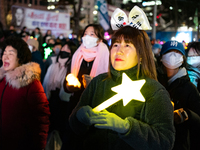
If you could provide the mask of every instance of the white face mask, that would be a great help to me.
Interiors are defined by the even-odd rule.
[[[59,40],[60,38],[62,41],[63,37],[64,36],[59,36]]]
[[[83,37],[82,36],[83,45],[88,49],[96,46],[97,44],[98,38],[95,38],[88,35],[87,35]]]
[[[29,48],[32,53],[33,47],[34,46],[29,45],[28,46]]]
[[[164,66],[170,69],[175,69],[181,66],[183,62],[183,56],[181,54],[174,52],[170,52],[168,53],[163,55],[161,60]]]
[[[196,68],[199,68],[200,66],[200,56],[195,56],[191,57],[187,57],[187,63],[192,66]]]
[[[157,48],[152,50],[154,51],[153,52],[155,55],[159,54],[159,49]]]

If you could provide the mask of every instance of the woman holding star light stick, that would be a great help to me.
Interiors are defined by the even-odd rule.
[[[110,65],[109,72],[100,75],[94,78],[93,79],[83,93],[78,104],[72,113],[69,119],[70,125],[73,131],[80,137],[82,137],[82,142],[78,144],[82,149],[90,149],[119,150],[123,149],[128,150],[136,150],[140,149],[145,150],[167,150],[172,149],[175,136],[175,132],[173,124],[173,107],[170,101],[169,95],[163,86],[156,81],[156,70],[152,53],[150,40],[144,29],[149,29],[149,23],[143,11],[139,7],[135,6],[131,11],[129,15],[129,22],[128,24],[126,15],[122,10],[118,9],[113,13],[111,20],[111,25],[114,30],[118,29],[112,36],[112,43],[110,49]],[[103,103],[108,106],[101,107]]]

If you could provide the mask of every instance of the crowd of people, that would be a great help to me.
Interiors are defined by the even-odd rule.
[[[0,149],[5,150],[48,150],[52,149],[69,150],[95,149],[114,150],[128,149],[139,150],[198,150],[200,147],[200,71],[200,42],[190,42],[186,48],[179,41],[167,41],[162,44],[151,42],[144,28],[140,29],[131,24],[118,26],[119,28],[113,32],[110,48],[104,38],[104,30],[99,24],[90,24],[85,27],[82,34],[80,43],[74,40],[69,40],[62,34],[55,38],[52,34],[51,30],[47,30],[45,35],[43,36],[38,27],[30,34],[25,26],[18,35],[12,25],[8,31],[4,31],[0,23],[0,48],[1,52],[0,85],[0,92],[1,96],[0,105]],[[115,98],[120,99],[115,103],[102,109],[99,109],[101,105]],[[144,81],[140,88],[136,84]],[[48,55],[45,54],[47,50],[51,50]],[[128,84],[124,79],[129,79]],[[140,94],[140,98],[137,97],[136,94]],[[139,100],[142,96],[143,101]]]

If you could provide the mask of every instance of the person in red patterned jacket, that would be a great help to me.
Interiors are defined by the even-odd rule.
[[[43,88],[41,84],[40,79],[41,70],[38,63],[31,62],[31,53],[29,49],[27,44],[21,39],[13,37],[9,37],[5,42],[5,48],[3,48],[3,55],[2,57],[3,65],[0,69],[0,121],[0,150],[41,150],[45,148],[46,144],[49,127],[49,117],[50,113],[49,108],[49,104]]]

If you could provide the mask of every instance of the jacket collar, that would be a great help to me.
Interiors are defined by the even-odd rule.
[[[3,68],[3,65],[0,69],[0,80],[1,80],[5,77],[6,82],[14,88],[18,89],[22,87],[26,86],[33,82],[35,79],[40,80],[41,69],[40,68],[39,64],[38,64],[34,62],[30,62],[30,63],[25,64],[18,67],[11,71],[5,72]]]
[[[110,69],[112,77],[115,81],[116,81],[120,80],[121,82],[122,74],[122,73],[126,73],[129,77],[130,78],[133,80],[137,80],[137,72],[138,66],[137,65],[127,70],[118,71],[113,68],[111,64],[110,67]]]

